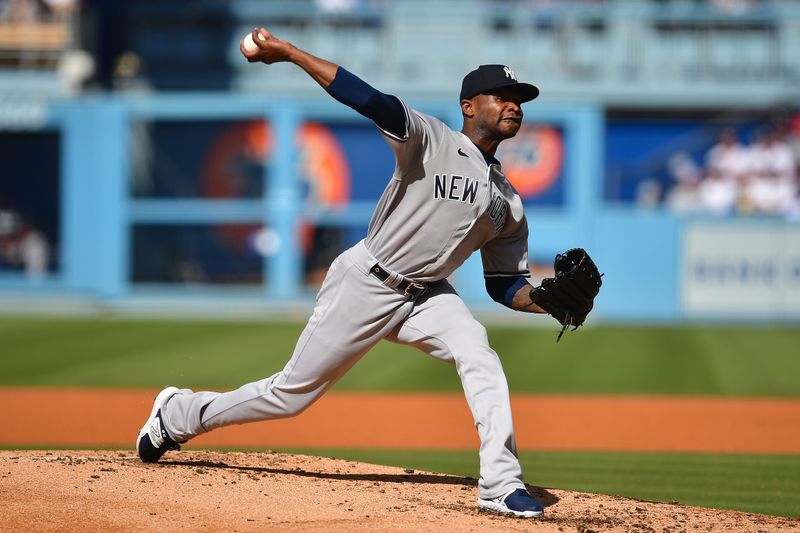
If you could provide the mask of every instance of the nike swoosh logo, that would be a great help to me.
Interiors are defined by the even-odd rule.
[[[465,153],[459,148],[458,147],[457,153],[462,156],[469,158],[469,156]]]

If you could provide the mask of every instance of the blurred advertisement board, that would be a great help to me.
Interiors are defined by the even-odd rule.
[[[293,147],[278,146],[272,125],[261,120],[159,120],[135,122],[132,132],[132,194],[139,198],[262,198],[270,172],[269,164],[277,150],[297,149],[297,179],[304,201],[327,208],[345,207],[352,201],[377,201],[390,179],[395,166],[394,154],[373,124],[361,122],[328,122],[304,121],[297,130]],[[496,154],[508,178],[520,194],[525,205],[563,207],[565,200],[565,146],[563,129],[557,126],[524,124],[516,137],[503,143]]]
[[[718,315],[769,318],[787,318],[800,315],[800,226],[779,223],[769,224],[700,224],[688,225],[684,234],[683,253],[683,281],[682,298],[684,311],[690,315]]]

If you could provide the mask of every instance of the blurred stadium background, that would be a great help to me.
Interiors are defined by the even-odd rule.
[[[457,95],[463,74],[483,63],[503,63],[540,87],[543,96],[525,107],[525,128],[497,154],[525,202],[530,228],[531,270],[536,281],[550,274],[553,254],[575,245],[587,248],[607,275],[588,329],[553,345],[555,328],[525,332],[515,345],[510,327],[554,325],[502,309],[485,295],[479,257],[472,258],[455,275],[454,284],[471,307],[491,324],[492,342],[502,343],[514,392],[721,395],[798,397],[800,327],[800,3],[788,0],[295,0],[138,0],[0,0],[0,384],[9,385],[160,387],[163,379],[183,379],[186,386],[228,387],[272,373],[287,355],[331,259],[361,238],[393,165],[392,153],[368,122],[328,97],[295,66],[250,66],[239,56],[238,41],[256,25],[342,65],[378,87],[460,129]],[[734,474],[774,503],[776,491],[785,496],[780,508],[755,508],[798,517],[799,456],[741,458],[747,472],[721,460],[692,459],[658,459],[657,464],[684,464],[676,488],[696,469],[724,486]],[[339,389],[458,390],[454,372],[430,378],[428,362],[398,362],[393,374],[369,355]],[[586,464],[618,465],[634,459],[607,455],[603,461],[576,456],[555,462],[560,470]],[[200,316],[210,320],[255,319],[257,327],[220,323],[198,328],[182,320]],[[555,477],[542,482],[584,488],[585,470],[567,482]],[[425,462],[403,454],[405,463],[442,467],[452,456]],[[286,348],[265,365],[265,346]],[[753,509],[733,495],[719,505]],[[588,489],[624,492],[618,485],[598,483]],[[167,376],[153,376],[151,367],[166,363]],[[550,460],[529,456],[540,470]],[[536,378],[535,364],[551,373]]]
[[[0,194],[0,296],[22,295],[22,304],[41,305],[40,295],[118,308],[172,306],[191,300],[185,308],[217,310],[223,301],[256,309],[308,301],[333,256],[363,236],[372,209],[392,166],[392,154],[366,121],[329,98],[295,66],[251,67],[239,57],[238,41],[250,28],[267,23],[276,34],[342,64],[377,86],[460,128],[456,94],[463,74],[481,63],[505,62],[542,88],[542,97],[527,107],[527,129],[501,150],[506,169],[525,199],[532,231],[530,245],[535,278],[544,275],[555,252],[581,243],[610,274],[594,320],[682,321],[700,318],[782,321],[800,318],[800,246],[797,165],[800,155],[800,6],[795,2],[734,0],[638,2],[459,1],[269,1],[134,2],[6,0],[0,11],[0,149],[4,161]],[[462,295],[474,305],[492,305],[485,293],[477,259],[463,267],[455,280]]]

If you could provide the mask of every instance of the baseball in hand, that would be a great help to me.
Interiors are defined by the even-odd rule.
[[[252,33],[248,33],[243,39],[243,43],[245,51],[252,53],[253,52],[257,52],[258,48],[257,44],[253,41]],[[265,37],[261,34],[258,34],[258,38],[263,41]]]

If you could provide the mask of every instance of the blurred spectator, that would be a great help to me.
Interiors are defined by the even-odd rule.
[[[699,187],[699,193],[700,201],[703,211],[710,214],[721,216],[729,215],[733,212],[737,199],[737,182],[726,177],[717,170],[709,169],[707,175],[702,181]]]
[[[710,214],[723,216],[733,212],[737,203],[740,188],[746,179],[749,169],[747,152],[740,142],[737,134],[733,129],[727,128],[721,134],[719,140],[708,152],[706,156],[705,179],[699,184],[699,193],[702,210]]]
[[[744,174],[748,171],[748,166],[747,155],[743,147],[740,143],[737,133],[733,129],[727,128],[721,134],[718,143],[713,146],[706,155],[706,170],[726,180],[737,181]]]
[[[760,132],[756,141],[748,150],[749,174],[747,182],[743,187],[742,193],[744,206],[756,213],[774,215],[785,215],[792,209],[796,194],[795,169],[794,157],[788,143],[783,141],[777,130],[766,132]]]
[[[792,150],[795,166],[795,175],[796,179],[800,179],[800,112],[794,114],[791,120],[789,139],[789,144]]]
[[[84,50],[77,49],[66,51],[62,56],[58,64],[57,70],[61,84],[65,94],[72,95],[79,92],[91,78],[95,70],[95,64],[94,59],[91,54]]]
[[[668,167],[671,175],[677,184],[668,192],[665,201],[667,206],[671,211],[681,214],[701,213],[703,207],[700,197],[699,187],[702,175],[702,170],[689,156],[686,152],[680,152],[673,155],[668,161]]]
[[[768,155],[765,167],[766,172],[782,181],[788,182],[794,180],[795,170],[795,163],[793,151],[787,139],[776,130],[774,130],[768,134],[766,143],[767,155]]]
[[[718,143],[707,152],[705,169],[699,169],[686,153],[677,153],[668,160],[668,168],[676,183],[666,196],[665,203],[670,210],[684,214],[701,212],[719,216],[724,216],[732,213],[795,217],[800,215],[798,156],[800,152],[800,119],[795,119],[790,133],[783,133],[778,129],[762,129],[757,132],[751,145],[742,146],[734,129],[723,130]]]
[[[40,232],[28,225],[24,225],[20,232],[16,251],[20,262],[23,266],[26,276],[31,279],[41,279],[47,272],[49,259],[50,247],[44,235]]]
[[[773,173],[751,178],[743,192],[746,203],[753,212],[761,214],[776,215],[784,215],[789,213],[794,203],[795,189],[792,183],[778,179]]]
[[[36,280],[41,278],[47,273],[49,265],[50,246],[44,235],[29,224],[16,212],[8,210],[0,211],[0,264],[14,270],[22,269],[28,278]]]
[[[746,169],[746,173],[748,177],[760,177],[766,175],[769,162],[768,131],[764,128],[756,131],[755,135],[751,144],[742,151]]]
[[[662,187],[658,180],[650,178],[642,181],[639,184],[636,191],[636,203],[637,207],[648,209],[652,209],[657,208],[660,204],[662,192]]]

